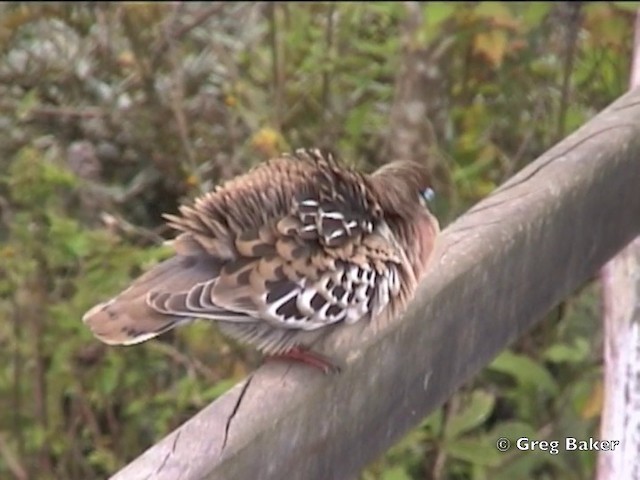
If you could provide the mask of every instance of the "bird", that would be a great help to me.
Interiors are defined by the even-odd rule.
[[[174,254],[134,280],[129,287],[114,297],[91,308],[81,319],[96,337],[108,345],[132,345],[146,341],[180,325],[199,319],[215,321],[224,334],[253,347],[268,357],[282,357],[313,365],[326,373],[340,371],[340,363],[313,350],[316,341],[339,327],[391,315],[399,315],[406,308],[427,268],[440,227],[428,204],[433,195],[426,166],[414,161],[394,160],[367,174],[346,166],[331,153],[317,149],[298,149],[263,162],[195,199],[191,204],[179,206],[179,214],[164,214],[167,223],[177,234],[170,242]]]

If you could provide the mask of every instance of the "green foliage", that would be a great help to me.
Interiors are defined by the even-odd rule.
[[[403,50],[428,56],[427,122],[438,140],[443,174],[433,171],[440,217],[445,224],[626,90],[636,2],[585,3],[579,8],[556,2],[428,2],[417,6],[423,17],[416,30],[407,34],[407,6],[402,3],[223,3],[215,4],[0,4],[0,334],[0,478],[104,478],[225,391],[257,364],[251,352],[221,338],[215,329],[203,322],[135,348],[104,347],[93,338],[79,319],[89,307],[125,286],[129,280],[168,255],[160,213],[175,211],[177,204],[279,151],[305,145],[330,146],[353,164],[369,169],[384,162],[391,108],[400,91]],[[496,439],[586,437],[595,434],[601,403],[597,293],[588,287],[493,363],[361,475],[362,479],[572,479],[592,477],[594,453],[498,452]]]
[[[7,415],[0,418],[0,430],[12,433],[9,447],[17,451],[29,452],[23,461],[28,465],[31,456],[49,464],[51,478],[82,478],[106,475],[139,451],[140,446],[154,441],[187,417],[188,413],[200,408],[229,388],[233,380],[214,381],[231,373],[206,372],[207,377],[193,368],[193,360],[185,358],[172,347],[164,350],[108,350],[97,344],[80,320],[83,313],[100,298],[116,292],[133,276],[168,255],[165,247],[141,247],[102,229],[88,229],[70,215],[80,182],[69,170],[59,165],[59,159],[29,146],[17,151],[4,179],[12,213],[12,220],[1,246],[2,300],[0,304],[5,320],[0,327],[0,337],[11,347],[0,353],[5,370],[0,385],[0,404]],[[77,450],[88,453],[81,464],[72,457]],[[182,363],[173,365],[168,360],[177,353]],[[30,414],[33,408],[31,398],[35,399],[36,415]],[[8,474],[0,461],[2,476]]]

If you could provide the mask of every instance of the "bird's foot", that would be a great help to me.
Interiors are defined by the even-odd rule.
[[[276,359],[294,360],[312,366],[321,370],[325,374],[333,374],[341,372],[342,367],[338,365],[330,358],[313,351],[299,347],[295,347],[283,353],[274,355],[269,355],[267,359]]]

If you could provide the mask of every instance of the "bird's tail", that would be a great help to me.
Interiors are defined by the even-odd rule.
[[[130,345],[143,342],[171,329],[180,324],[194,319],[190,317],[163,314],[150,307],[147,302],[148,295],[152,292],[179,292],[189,290],[195,285],[215,278],[219,271],[219,265],[214,259],[200,255],[177,255],[160,263],[134,281],[131,286],[113,298],[95,306],[83,316],[83,321],[98,339],[107,344],[114,345]]]

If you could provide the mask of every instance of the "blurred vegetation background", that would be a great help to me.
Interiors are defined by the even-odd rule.
[[[168,254],[161,243],[169,234],[159,215],[276,153],[303,146],[330,147],[350,164],[369,170],[393,157],[406,156],[429,162],[438,196],[437,212],[444,225],[627,90],[635,4],[619,2],[313,3],[5,3],[0,4],[0,479],[104,479],[236,383],[261,362],[255,353],[223,338],[210,324],[197,324],[134,348],[109,348],[96,341],[79,320],[87,308],[127,285],[127,281]],[[592,283],[549,315],[548,319],[514,345],[361,475],[361,479],[592,479],[596,459],[593,451],[550,454],[512,451],[503,455],[494,448],[497,437],[548,439],[596,435],[602,400],[600,311],[597,286]]]

